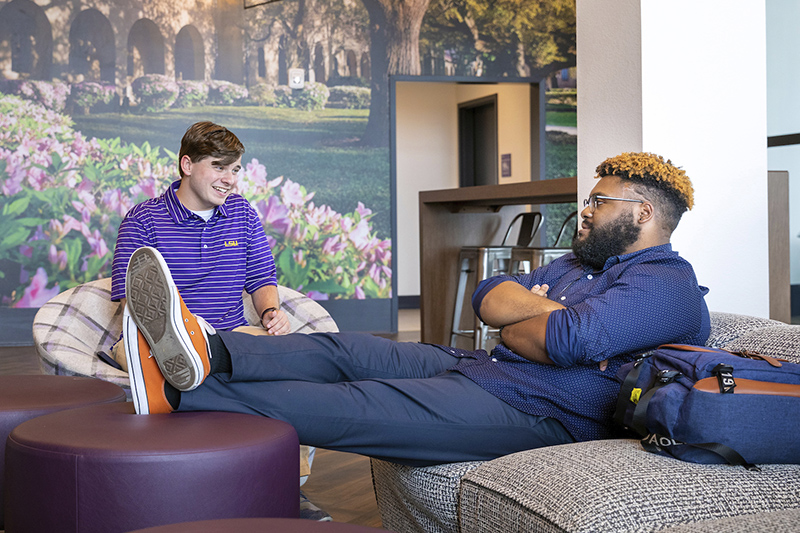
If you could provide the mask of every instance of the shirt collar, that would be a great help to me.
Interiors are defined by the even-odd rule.
[[[176,194],[182,180],[178,179],[169,185],[163,195],[164,200],[168,211],[172,219],[177,223],[184,223],[195,215],[181,203]],[[218,215],[226,217],[228,216],[226,205],[227,199],[226,203],[215,208],[215,212],[212,218]]]
[[[626,254],[609,257],[606,262],[602,270],[600,271],[605,271],[613,266],[638,257],[645,254],[649,255],[655,253],[668,253],[672,252],[672,248],[671,243],[666,243],[666,244],[654,246],[639,250]]]

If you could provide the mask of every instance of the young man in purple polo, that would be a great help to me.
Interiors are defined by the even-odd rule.
[[[191,125],[182,138],[179,156],[180,179],[172,183],[161,196],[140,203],[129,211],[120,226],[112,267],[112,299],[126,303],[126,271],[134,250],[144,247],[157,249],[168,267],[189,311],[203,317],[211,329],[257,332],[256,328],[249,327],[244,315],[242,291],[247,290],[261,319],[262,334],[282,335],[290,332],[289,319],[280,307],[275,263],[260,220],[255,210],[242,196],[232,193],[242,167],[241,161],[245,148],[236,135],[224,127],[205,121]],[[201,377],[180,356],[163,362],[164,366],[173,370],[169,380],[176,385],[193,383]],[[306,517],[325,520],[331,517],[305,500],[300,502]],[[124,343],[119,341],[112,349],[112,357],[127,372],[128,367]],[[156,353],[163,353],[177,339],[159,339],[158,344],[149,333],[146,340],[157,347]],[[313,452],[304,447],[301,474],[309,475]],[[139,307],[139,316],[146,316],[146,310]],[[126,313],[138,313],[126,306]]]
[[[210,122],[198,122],[189,127],[183,137],[179,154],[179,179],[172,183],[161,196],[143,202],[133,207],[126,215],[120,226],[112,267],[112,299],[125,301],[125,273],[131,255],[136,249],[147,246],[158,249],[166,262],[189,310],[202,316],[214,328],[228,331],[247,324],[241,295],[243,289],[249,293],[266,333],[277,335],[290,332],[288,317],[280,310],[275,263],[260,220],[255,210],[243,197],[232,192],[242,167],[241,160],[245,148],[235,134],[223,127]],[[127,364],[117,344],[111,356],[126,370]]]

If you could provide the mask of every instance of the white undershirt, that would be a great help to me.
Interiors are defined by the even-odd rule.
[[[208,210],[199,211],[191,210],[190,211],[205,220],[207,223],[213,215],[215,210],[213,207],[212,209]]]

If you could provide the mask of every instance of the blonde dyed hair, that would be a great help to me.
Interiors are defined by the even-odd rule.
[[[670,160],[666,160],[661,156],[656,154],[640,152],[628,152],[605,160],[596,169],[598,179],[607,176],[616,176],[626,181],[640,184],[663,191],[682,204],[682,211],[691,210],[694,204],[694,190],[691,182],[685,171],[675,166]]]

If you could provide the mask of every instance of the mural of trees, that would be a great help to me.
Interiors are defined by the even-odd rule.
[[[370,16],[370,29],[372,69],[370,118],[364,136],[365,142],[378,145],[388,144],[388,76],[396,74],[417,75],[421,74],[499,77],[528,77],[539,80],[555,70],[575,65],[575,0],[499,0],[491,2],[480,0],[362,0]],[[441,66],[423,70],[420,55],[422,47],[424,60]]]
[[[0,1],[0,118],[4,133],[0,147],[0,305],[35,306],[56,291],[106,274],[118,223],[132,203],[159,193],[174,176],[174,145],[187,125],[196,120],[217,120],[244,136],[248,151],[249,197],[258,204],[274,243],[285,281],[324,298],[391,298],[391,178],[389,168],[389,82],[392,75],[542,79],[552,72],[575,64],[575,0],[280,0],[244,10],[240,0],[152,0],[53,0],[44,4],[28,0]],[[307,74],[305,90],[287,88],[289,69],[301,69]]]
[[[457,74],[498,77],[528,77],[539,79],[556,70],[575,65],[575,0],[498,0],[491,2],[476,0],[433,0],[423,26],[423,41],[421,47],[428,58],[435,58],[438,51],[445,51]],[[446,58],[440,53],[440,61]]]

